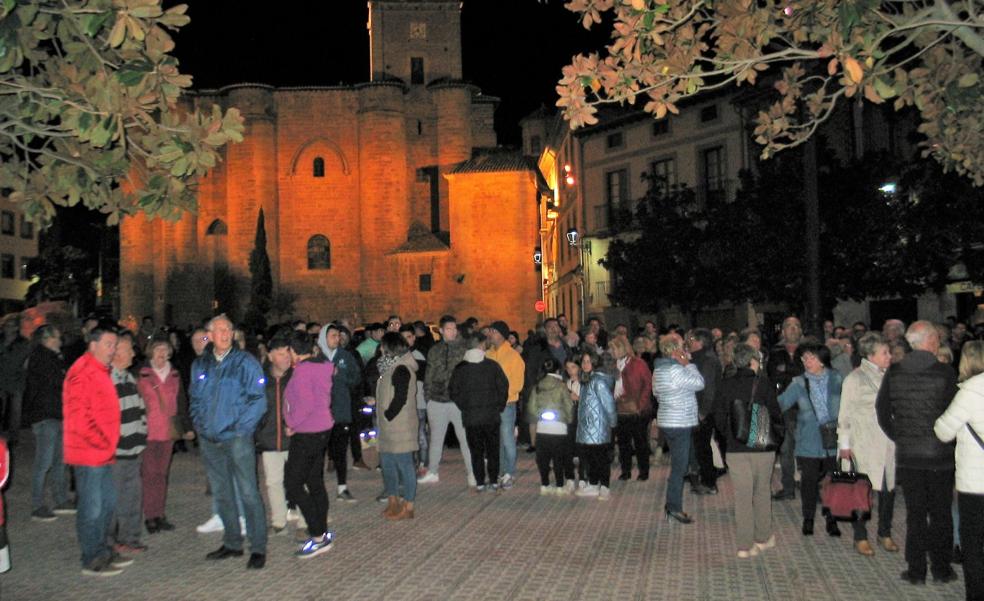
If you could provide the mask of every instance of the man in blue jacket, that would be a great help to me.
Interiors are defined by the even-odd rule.
[[[347,487],[347,453],[354,421],[352,397],[352,390],[361,386],[362,380],[361,370],[354,356],[340,345],[341,338],[339,327],[334,323],[323,326],[318,337],[318,345],[323,355],[334,365],[333,380],[331,392],[331,411],[335,422],[329,440],[329,454],[336,473],[337,483],[337,500],[355,503],[355,499]]]
[[[224,527],[223,546],[207,555],[207,559],[216,560],[243,555],[243,538],[240,530],[233,488],[234,480],[242,500],[247,533],[252,551],[246,568],[259,569],[265,566],[267,537],[266,514],[257,484],[254,433],[266,411],[265,380],[262,368],[253,356],[239,349],[233,342],[234,324],[224,315],[218,315],[209,322],[208,329],[213,344],[192,364],[192,382],[190,388],[190,413],[199,438],[208,477]]]

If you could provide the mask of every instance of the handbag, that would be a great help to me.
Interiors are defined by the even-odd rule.
[[[823,515],[836,519],[850,521],[870,519],[873,500],[872,487],[871,481],[866,474],[858,472],[853,458],[850,458],[850,471],[840,471],[841,463],[839,459],[837,469],[823,477],[821,484],[820,495]]]
[[[818,425],[819,429],[821,440],[823,450],[835,450],[838,448],[837,425],[837,420],[835,419]],[[805,377],[803,377],[804,384],[806,389],[808,399],[813,407],[813,400],[810,394],[810,389],[809,380]],[[814,415],[817,415],[815,408],[814,409]]]
[[[740,399],[735,399],[732,404],[731,421],[731,427],[734,438],[751,449],[767,451],[777,449],[780,444],[780,435],[776,425],[773,421],[767,407],[760,403],[755,402],[755,395],[759,381],[757,376],[754,381],[749,401],[746,402]]]
[[[168,417],[168,435],[170,440],[175,441],[183,439],[183,430],[180,419],[177,415]],[[159,384],[153,387],[157,397],[160,411],[163,415],[167,410],[159,389],[162,384]]]

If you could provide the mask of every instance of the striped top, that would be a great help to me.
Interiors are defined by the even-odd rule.
[[[113,367],[111,375],[120,403],[121,413],[121,434],[117,448],[116,459],[130,459],[138,457],[147,445],[147,425],[145,404],[138,392],[136,378],[127,370],[120,370]]]
[[[698,412],[696,392],[704,389],[704,380],[696,364],[682,365],[670,358],[660,358],[654,364],[652,384],[653,392],[658,401],[658,409],[657,422],[660,427],[677,428],[695,427],[698,423]]]

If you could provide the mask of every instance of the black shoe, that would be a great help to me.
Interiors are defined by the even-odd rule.
[[[535,446],[531,445],[526,448],[526,453],[535,453],[536,451]]]
[[[805,536],[812,536],[814,533],[814,521],[811,519],[804,519],[802,527],[802,534]]]
[[[220,560],[232,557],[241,557],[245,553],[241,550],[235,550],[223,546],[215,551],[211,552],[206,555],[206,559],[211,560]]]
[[[834,537],[841,537],[841,532],[836,521],[828,519],[826,523],[826,531],[829,536]]]
[[[631,472],[629,471],[622,471],[619,476],[618,479],[624,481],[630,480],[631,478]]]
[[[919,576],[912,573],[911,570],[907,569],[900,574],[901,579],[913,585],[924,585],[926,581],[925,575]]]
[[[701,484],[697,484],[692,486],[691,493],[697,495],[714,495],[718,494],[717,486],[711,487]]]
[[[952,563],[959,565],[963,564],[964,556],[960,545],[956,545],[953,550]]]
[[[176,527],[166,519],[166,517],[156,518],[156,522],[157,528],[161,531],[173,531]]]
[[[683,524],[690,524],[693,522],[693,518],[684,512],[673,511],[666,509],[666,519],[668,522],[671,518]]]
[[[636,477],[638,481],[648,481],[650,475],[646,474],[640,474]]]
[[[956,581],[958,577],[955,571],[947,566],[949,570],[941,574],[933,574],[933,579],[934,583],[938,583],[942,584],[951,582]]]
[[[721,477],[728,474],[730,469],[726,466],[722,468],[716,468],[717,477]]]
[[[157,533],[160,529],[157,523],[157,519],[150,519],[145,521],[145,526],[149,534],[153,534]]]
[[[773,493],[772,498],[775,500],[783,501],[784,500],[795,500],[795,492],[793,491],[780,490],[780,491]]]
[[[251,553],[251,554],[247,563],[247,569],[260,569],[264,568],[265,564],[265,555],[258,553]],[[242,555],[242,552],[239,553]]]

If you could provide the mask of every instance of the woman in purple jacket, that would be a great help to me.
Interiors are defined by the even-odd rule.
[[[294,555],[300,558],[308,558],[329,551],[332,541],[332,534],[327,528],[328,498],[324,481],[324,459],[331,430],[334,424],[330,408],[333,364],[323,356],[313,357],[313,339],[305,332],[296,331],[291,334],[290,349],[294,362],[293,374],[284,392],[285,403],[283,413],[291,441],[285,469],[284,479],[288,500],[300,509],[306,522],[310,537]]]

